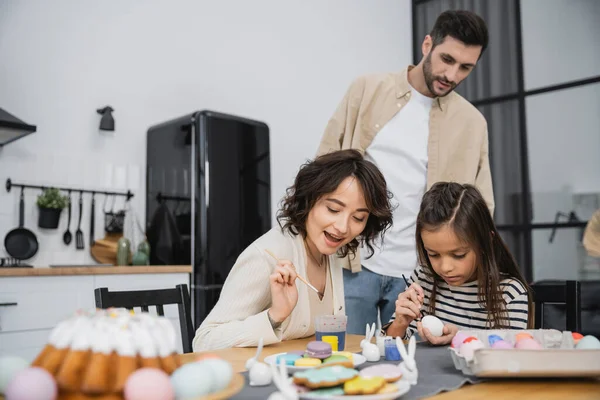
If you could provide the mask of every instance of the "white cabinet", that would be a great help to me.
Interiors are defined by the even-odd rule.
[[[167,273],[165,274],[149,274],[56,276],[0,277],[0,355],[16,355],[32,361],[41,350],[47,341],[52,328],[79,309],[95,309],[94,288],[106,287],[110,290],[136,290],[173,288],[179,284],[187,284],[189,289],[189,273]],[[165,316],[171,320],[179,338],[181,337],[177,305],[164,306]],[[182,352],[181,340],[178,340],[178,351]],[[155,308],[151,307],[150,312],[156,313]]]

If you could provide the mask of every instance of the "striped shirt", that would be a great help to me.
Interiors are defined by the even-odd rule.
[[[478,301],[477,294],[478,290],[477,281],[466,283],[458,287],[449,285],[443,281],[438,283],[436,294],[434,315],[440,319],[444,324],[449,323],[464,329],[491,329],[487,320],[488,313],[483,305]],[[509,322],[511,329],[527,329],[528,315],[528,301],[527,292],[523,285],[517,280],[512,278],[506,278],[500,281],[500,286],[506,306]],[[426,273],[420,265],[411,273],[411,280],[418,283],[423,289],[424,293],[423,315],[427,315],[428,306],[433,286],[433,278]],[[417,331],[416,323],[413,319],[409,325],[405,337],[409,337]],[[395,319],[395,315],[391,315],[390,323]]]

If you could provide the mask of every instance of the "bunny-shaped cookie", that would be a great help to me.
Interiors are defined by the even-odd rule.
[[[284,360],[280,360],[279,367],[276,366],[275,363],[270,364],[271,369],[273,377],[273,382],[278,390],[269,396],[268,400],[298,400],[299,397],[298,394],[288,378],[287,366]]]
[[[401,338],[397,337],[396,340],[396,345],[401,356],[403,361],[399,365],[402,372],[402,380],[406,380],[412,385],[416,385],[418,378],[418,372],[416,363],[415,359],[416,347],[416,341],[415,336],[411,336],[409,340],[408,347],[408,353],[405,347]]]
[[[266,386],[271,384],[272,376],[272,372],[270,368],[264,363],[258,361],[261,352],[263,348],[263,338],[261,337],[258,344],[256,356],[246,361],[246,368],[249,372],[249,382],[250,386]]]
[[[380,360],[381,356],[379,349],[376,344],[370,343],[375,334],[376,326],[374,322],[371,329],[367,323],[366,327],[366,332],[365,339],[362,340],[360,344],[362,351],[363,356],[370,362],[375,362]]]

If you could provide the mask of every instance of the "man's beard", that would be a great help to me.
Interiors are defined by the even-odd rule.
[[[451,93],[457,86],[454,82],[450,82],[441,76],[437,76],[433,75],[431,65],[431,51],[427,56],[424,61],[423,68],[424,78],[426,85],[428,89],[431,94],[437,97],[443,97]],[[434,83],[436,80],[440,81],[445,84],[448,84],[450,87],[447,92],[440,96],[435,90]]]

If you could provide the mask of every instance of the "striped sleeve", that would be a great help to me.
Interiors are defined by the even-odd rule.
[[[518,280],[512,279],[505,279],[500,284],[507,309],[510,329],[527,329],[528,321],[529,305],[527,292],[523,285]]]
[[[411,274],[410,278],[408,280],[409,284],[415,282],[419,283],[419,285],[423,286],[419,278],[420,276],[424,276],[424,272],[419,265]],[[403,338],[405,340],[410,338],[417,330],[416,323],[413,319],[410,323]],[[387,329],[395,319],[395,312],[391,317],[387,324],[382,326],[382,335],[386,335]],[[428,299],[426,299],[423,308],[425,308],[428,303]],[[427,297],[427,294],[424,295]]]

